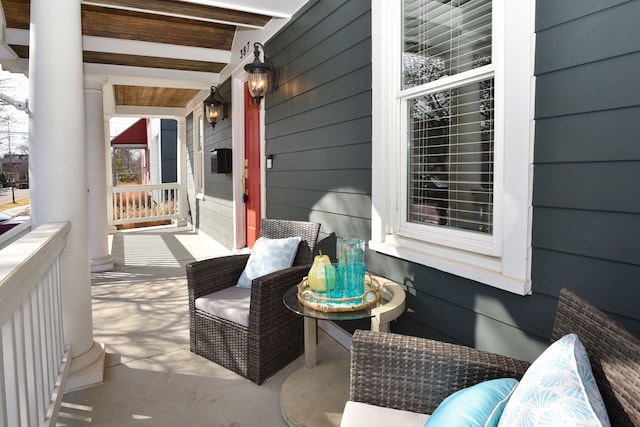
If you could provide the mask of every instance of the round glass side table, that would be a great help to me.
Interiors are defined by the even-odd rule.
[[[283,384],[281,390],[281,413],[288,426],[305,427],[317,425],[336,427],[340,425],[343,410],[349,395],[349,358],[317,361],[317,320],[339,321],[371,318],[371,330],[376,331],[389,331],[389,323],[401,315],[405,308],[405,293],[401,286],[382,277],[372,276],[383,284],[381,300],[377,305],[363,310],[347,312],[324,312],[313,309],[299,302],[297,298],[297,286],[288,290],[283,297],[283,302],[290,310],[304,317],[305,366],[292,373]]]

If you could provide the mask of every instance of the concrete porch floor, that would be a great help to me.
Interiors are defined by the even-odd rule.
[[[65,394],[57,426],[217,426],[234,427],[245,426],[286,426],[280,411],[280,390],[283,383],[292,373],[304,366],[304,356],[299,358],[266,382],[259,386],[189,351],[187,293],[185,265],[196,260],[229,254],[228,250],[186,228],[156,227],[115,232],[112,238],[112,254],[115,266],[112,272],[92,273],[93,318],[94,340],[106,347],[105,381],[101,384]],[[349,352],[322,332],[319,336],[318,359],[348,359]]]

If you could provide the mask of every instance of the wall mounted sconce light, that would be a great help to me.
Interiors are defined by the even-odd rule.
[[[211,93],[203,102],[205,110],[205,115],[208,121],[212,126],[212,128],[215,128],[215,124],[220,120],[226,119],[226,103],[215,86],[211,86]]]
[[[274,156],[272,155],[267,155],[266,160],[266,167],[267,169],[271,169],[273,166],[273,160]]]
[[[278,69],[269,59],[266,54],[264,47],[261,43],[257,42],[254,45],[254,61],[244,66],[245,71],[247,72],[248,84],[248,88],[251,95],[259,106],[270,85],[272,91],[277,90],[278,83],[277,78]],[[262,48],[264,62],[260,60],[260,48]]]

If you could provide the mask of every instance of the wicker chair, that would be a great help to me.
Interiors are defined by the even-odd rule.
[[[261,236],[273,239],[298,236],[302,238],[292,267],[254,279],[251,286],[249,320],[248,327],[233,322],[196,308],[195,300],[202,296],[235,286],[249,258],[249,254],[235,255],[209,259],[192,263],[186,266],[189,300],[190,350],[259,384],[303,353],[303,320],[284,306],[282,299],[285,291],[300,282],[307,273],[313,260],[320,224],[307,222],[269,219],[262,219],[260,225]]]
[[[466,347],[432,340],[388,333],[373,333],[369,331],[356,331],[353,337],[351,351],[350,400],[385,407],[427,414],[431,414],[444,398],[458,390],[489,379],[505,377],[521,378],[530,363],[511,358]],[[552,342],[569,333],[576,333],[587,351],[598,386],[604,400],[612,426],[640,426],[640,340],[627,331],[619,324],[569,289],[563,289],[560,295],[552,335]]]

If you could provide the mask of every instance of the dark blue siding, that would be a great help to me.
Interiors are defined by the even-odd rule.
[[[636,333],[640,335],[640,313],[636,308],[640,298],[640,230],[640,145],[638,141],[638,123],[640,100],[637,77],[640,61],[640,46],[637,42],[640,32],[637,22],[640,11],[640,1],[559,2],[546,0],[537,4],[536,99],[536,124],[534,184],[533,249],[533,292],[554,296],[562,286],[571,287],[611,314]]]

